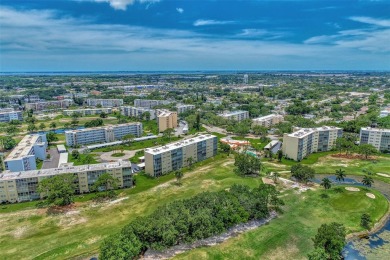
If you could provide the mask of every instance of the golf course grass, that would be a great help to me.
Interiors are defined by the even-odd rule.
[[[185,170],[181,185],[175,185],[175,179],[173,174],[167,175],[155,180],[143,175],[136,176],[137,187],[118,191],[119,195],[116,201],[101,203],[96,203],[89,200],[93,194],[89,194],[78,197],[73,208],[65,214],[48,215],[45,209],[31,208],[31,201],[26,204],[29,208],[23,210],[23,202],[11,212],[8,207],[0,212],[0,259],[53,259],[86,258],[97,253],[102,240],[109,235],[117,232],[125,225],[139,216],[149,214],[159,206],[171,201],[190,197],[204,191],[212,191],[225,189],[236,183],[255,187],[262,183],[261,178],[242,178],[233,173],[233,157],[226,158],[222,154],[195,165],[192,170]],[[386,199],[378,192],[374,190],[369,191],[375,194],[376,199],[370,199],[365,195],[367,191],[338,193],[332,189],[326,192],[319,188],[314,191],[309,191],[299,194],[294,190],[285,190],[282,195],[286,205],[284,209],[285,213],[267,225],[236,237],[214,247],[194,249],[176,257],[180,259],[222,259],[226,258],[237,259],[252,259],[285,258],[287,253],[291,259],[302,259],[312,247],[311,238],[322,223],[337,221],[345,224],[349,233],[362,230],[359,226],[361,213],[369,212],[373,220],[377,221],[387,210],[388,204]],[[319,195],[323,193],[329,194],[329,198],[324,199]],[[352,204],[344,208],[344,204]]]

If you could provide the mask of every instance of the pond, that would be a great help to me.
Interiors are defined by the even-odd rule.
[[[366,238],[358,238],[354,239],[348,243],[345,247],[343,251],[344,260],[384,259],[389,259],[390,253],[390,218],[388,218],[386,224],[378,231],[374,233]],[[347,178],[342,182],[336,181],[335,176],[329,175],[324,175],[316,175],[316,178],[312,181],[319,183],[321,179],[326,177],[330,179],[334,185],[343,184],[343,185],[347,184],[359,186],[363,186],[361,182],[362,178],[361,176],[354,176],[351,178]],[[372,186],[374,188],[381,192],[390,201],[390,185],[384,182],[377,180],[376,179]]]

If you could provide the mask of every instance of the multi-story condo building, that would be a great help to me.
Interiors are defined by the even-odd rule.
[[[103,107],[119,107],[123,105],[123,99],[87,99],[86,101],[88,106],[96,106],[100,105]]]
[[[17,120],[21,121],[23,120],[22,113],[21,111],[9,111],[5,112],[0,112],[0,122],[9,122],[13,120]]]
[[[156,111],[153,109],[148,108],[144,107],[122,106],[124,107],[121,107],[121,111],[122,115],[126,116],[139,118],[143,118],[145,113],[148,112],[149,112],[150,116],[149,120],[153,120],[156,119]]]
[[[25,106],[26,110],[30,110],[31,109],[35,111],[39,111],[53,109],[62,109],[67,108],[71,105],[73,104],[73,100],[69,99],[63,99],[65,100],[50,101],[46,101],[31,103],[26,103]]]
[[[63,113],[63,114],[67,116],[71,116],[76,113],[81,115],[82,116],[95,115],[99,115],[102,113],[111,114],[112,112],[112,108],[87,108],[85,109],[64,110]]]
[[[262,126],[267,128],[279,123],[283,121],[283,119],[284,119],[282,115],[272,114],[265,116],[253,119],[252,118],[253,124]]]
[[[118,180],[118,188],[127,188],[133,186],[133,177],[131,167],[131,162],[118,160],[120,161],[115,162],[78,166],[66,165],[59,168],[36,170],[0,174],[0,203],[5,202],[19,202],[39,199],[43,196],[38,191],[38,184],[44,179],[52,176],[69,174],[75,177],[74,183],[76,187],[75,192],[79,194],[83,193],[90,192],[93,185],[102,173],[108,173]]]
[[[76,147],[74,146],[83,145],[97,143],[105,143],[112,142],[117,140],[121,140],[123,136],[130,134],[134,135],[136,137],[142,136],[142,123],[136,122],[131,123],[115,125],[99,127],[81,129],[77,130],[73,130],[65,131],[66,143],[69,146]]]
[[[219,116],[223,117],[230,120],[241,121],[249,118],[249,112],[247,111],[243,111],[239,110],[239,111],[226,112],[222,114],[219,114]]]
[[[145,149],[145,172],[152,176],[157,177],[189,165],[195,162],[201,161],[216,155],[217,153],[217,137],[212,135],[206,134],[172,143],[163,146],[150,148]]]
[[[159,105],[166,105],[170,103],[171,103],[171,101],[165,100],[153,100],[139,99],[135,99],[134,102],[134,106],[137,107],[143,107],[152,108]]]
[[[159,132],[162,132],[169,128],[173,129],[177,127],[178,126],[177,119],[177,112],[173,112],[164,110],[159,110],[158,113],[158,117],[157,115],[158,122]]]
[[[35,170],[37,166],[36,165],[36,160],[37,158],[42,160],[46,160],[46,155],[47,143],[46,134],[35,134],[31,135],[26,135],[12,151],[6,158],[4,161],[5,169],[14,172],[22,171]]]
[[[370,144],[374,146],[378,151],[385,152],[389,152],[390,150],[390,129],[384,129],[367,127],[363,127],[360,131],[360,144]]]
[[[296,161],[300,161],[308,155],[315,152],[326,151],[331,150],[334,146],[337,138],[342,136],[342,128],[324,126],[317,128],[301,128],[303,129],[296,128],[293,133],[289,134],[284,134],[282,150],[285,157],[292,159]]]
[[[177,105],[177,112],[178,114],[183,113],[187,111],[195,109],[195,105],[189,105],[183,104],[181,105]]]

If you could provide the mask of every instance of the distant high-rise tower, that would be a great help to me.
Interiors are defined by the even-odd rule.
[[[249,75],[245,74],[243,80],[244,84],[248,84],[248,76]]]

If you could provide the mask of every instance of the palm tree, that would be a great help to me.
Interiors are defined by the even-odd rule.
[[[366,175],[363,177],[362,184],[368,187],[371,187],[374,182],[373,178],[369,176]]]
[[[346,175],[344,170],[340,168],[341,169],[336,170],[336,180],[340,182],[345,180]]]
[[[177,170],[176,172],[175,170],[175,176],[177,180],[177,183],[180,184],[181,182],[181,180],[183,176],[183,172],[181,170]]]
[[[321,183],[320,185],[324,187],[325,191],[326,190],[331,188],[331,182],[329,178],[323,178]]]
[[[186,159],[188,160],[186,160],[189,167],[191,168],[194,161],[194,158],[190,157],[188,158]]]
[[[275,171],[274,173],[273,171],[272,178],[275,184],[278,182],[278,179],[280,176],[279,172]]]
[[[50,124],[50,128],[54,130],[56,127],[57,126],[55,122],[51,122]]]

